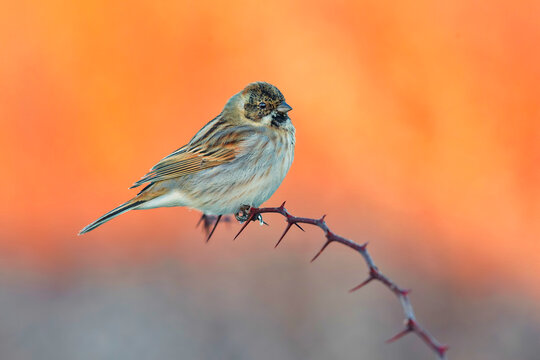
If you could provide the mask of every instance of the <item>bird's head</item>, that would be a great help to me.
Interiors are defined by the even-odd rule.
[[[231,99],[234,105],[236,111],[240,112],[241,116],[247,121],[254,122],[260,125],[271,126],[277,128],[290,124],[290,119],[287,113],[293,108],[285,102],[284,97],[277,87],[265,82],[255,82],[248,85],[239,93]]]

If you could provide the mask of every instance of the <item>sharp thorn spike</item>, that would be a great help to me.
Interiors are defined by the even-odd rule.
[[[294,224],[293,222],[294,225],[298,227],[298,228],[304,232],[306,231],[299,225],[299,224],[295,222]]]
[[[280,208],[283,209],[286,203],[286,201],[285,201],[281,204]]]
[[[278,241],[275,246],[276,249],[277,247],[283,239],[284,237],[287,233],[291,227],[293,225],[289,224],[288,224]]]
[[[254,217],[254,213],[251,213],[247,220],[246,220],[241,228],[234,238],[233,240],[235,240],[243,231],[249,224],[253,218]]]
[[[217,227],[218,224],[222,216],[223,215],[219,215],[218,217],[217,215],[216,221],[213,227],[206,240],[206,243],[208,243],[214,232]]]
[[[365,281],[353,288],[349,290],[349,292],[353,292],[358,290],[366,285],[371,282],[371,281],[375,279],[372,277],[370,277],[365,280]]]
[[[407,328],[385,341],[387,342],[385,343],[390,343],[394,342],[398,340],[412,331],[411,329]]]
[[[198,221],[196,225],[196,228],[198,228],[201,223],[205,218],[205,214],[203,213]]]
[[[331,242],[329,239],[328,241],[326,241],[322,248],[319,251],[312,259],[311,262],[315,261],[322,253]]]

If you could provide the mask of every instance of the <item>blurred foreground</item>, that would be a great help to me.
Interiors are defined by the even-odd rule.
[[[131,359],[232,359],[303,359],[434,359],[432,352],[415,336],[409,336],[389,346],[383,342],[402,327],[402,314],[396,298],[380,284],[372,284],[352,295],[346,292],[364,277],[365,267],[359,256],[336,244],[311,265],[309,259],[323,240],[316,230],[295,234],[277,249],[273,249],[275,238],[256,236],[270,231],[255,227],[233,243],[231,229],[222,229],[209,245],[203,245],[203,235],[189,239],[191,262],[182,261],[175,253],[185,250],[171,248],[170,255],[135,266],[121,265],[82,255],[80,247],[74,254],[82,262],[69,273],[51,277],[28,271],[3,271],[0,283],[0,358],[15,360],[37,359],[66,360]],[[394,266],[387,261],[392,250],[382,251],[382,242],[374,241],[371,246],[381,269],[401,285],[413,287],[412,300],[419,319],[437,338],[450,344],[449,358],[467,360],[536,360],[540,349],[540,318],[538,307],[521,294],[505,291],[504,284],[477,292],[467,291],[449,279]]]

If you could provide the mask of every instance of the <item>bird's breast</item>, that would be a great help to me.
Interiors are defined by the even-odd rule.
[[[182,187],[187,196],[191,199],[187,206],[196,208],[208,214],[218,215],[235,213],[243,204],[257,207],[270,198],[280,185],[285,177],[292,163],[294,156],[294,147],[295,143],[294,132],[288,131],[275,131],[268,133],[260,133],[254,134],[246,141],[244,149],[239,154],[236,159],[228,163],[211,168],[189,176],[182,180]]]

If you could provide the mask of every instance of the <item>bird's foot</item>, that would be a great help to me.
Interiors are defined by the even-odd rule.
[[[235,215],[235,218],[241,223],[243,223],[249,219],[251,206],[247,205],[243,205],[240,209]],[[268,225],[263,219],[261,214],[257,214],[252,220],[253,221],[259,221],[260,225]]]
[[[235,215],[235,218],[241,223],[243,223],[249,219],[249,215],[251,207],[252,206],[247,205],[243,205]]]

